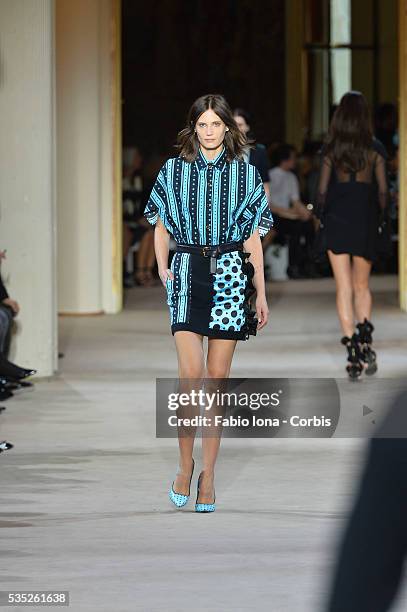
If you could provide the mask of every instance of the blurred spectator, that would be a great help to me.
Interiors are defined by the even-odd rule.
[[[23,368],[13,363],[8,360],[13,322],[14,317],[18,315],[20,308],[18,302],[10,297],[0,275],[0,399],[6,399],[12,395],[7,387],[8,384],[20,381],[36,373],[36,370],[32,369]],[[6,258],[6,251],[0,251],[0,261]]]
[[[394,149],[393,155],[389,157],[388,164],[388,177],[390,196],[390,200],[391,200],[389,205],[391,218],[396,219],[398,218],[398,207],[399,185],[399,150],[397,146]]]
[[[0,354],[7,358],[9,353],[10,345],[11,333],[13,318],[19,313],[19,304],[14,300],[10,298],[0,275]],[[0,253],[0,261],[5,258],[5,250]]]
[[[391,103],[385,103],[378,106],[375,115],[375,136],[384,146],[390,158],[394,155],[395,148],[397,145],[396,138],[397,140],[397,110],[395,105]]]
[[[319,173],[320,159],[320,153],[323,143],[319,141],[305,141],[304,143],[303,150],[298,160],[300,189],[306,203],[315,203]]]
[[[394,147],[393,155],[390,156],[388,160],[388,172],[389,196],[389,219],[391,230],[392,242],[393,246],[391,258],[385,262],[386,264],[386,271],[392,273],[398,273],[398,243],[399,225],[398,220],[399,214],[399,151],[398,146]]]
[[[281,144],[275,149],[272,160],[273,168],[269,171],[270,205],[275,221],[275,226],[263,242],[264,251],[275,240],[283,244],[288,240],[289,244],[289,266],[288,273],[291,278],[301,278],[300,268],[303,261],[303,250],[301,244],[302,237],[307,238],[309,234],[313,235],[313,225],[311,213],[301,201],[299,182],[294,172],[296,167],[297,159],[295,147],[288,144]]]
[[[269,161],[266,148],[265,146],[259,143],[255,143],[254,147],[249,150],[246,156],[246,162],[249,163],[257,168],[261,177],[268,200],[270,201],[269,184],[269,178],[268,174],[269,168]],[[251,118],[248,112],[241,108],[236,108],[234,111],[234,118],[239,129],[246,137],[249,140],[253,140],[253,134],[251,130]]]
[[[302,195],[305,203],[313,209],[316,203],[318,183],[320,171],[320,156],[323,144],[321,141],[304,141],[303,150],[299,158],[299,178]],[[307,261],[304,265],[304,268],[309,271],[308,276],[314,277],[327,276],[332,276],[332,272],[327,255],[323,257],[320,256],[316,262],[312,238],[307,243]],[[319,222],[315,216],[312,216],[314,238],[319,226]]]
[[[135,284],[146,286],[154,284],[153,268],[155,263],[154,244],[154,231],[143,215],[146,194],[145,190],[143,168],[143,157],[137,148],[125,149],[123,157],[124,164],[123,173],[123,254],[125,275],[124,283],[127,288]],[[126,266],[127,258],[131,248],[137,245],[137,265],[134,274],[127,271]]]

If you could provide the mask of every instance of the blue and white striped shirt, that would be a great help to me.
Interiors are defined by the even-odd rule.
[[[143,214],[151,224],[156,224],[158,216],[177,243],[207,245],[215,245],[230,242],[247,240],[258,227],[261,238],[269,231],[273,224],[273,219],[259,172],[254,166],[238,159],[228,162],[226,158],[225,147],[214,160],[207,160],[200,149],[195,161],[187,162],[180,157],[169,159],[161,168]]]

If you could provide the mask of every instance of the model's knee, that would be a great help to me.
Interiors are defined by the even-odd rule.
[[[227,378],[229,374],[229,369],[222,365],[221,364],[217,365],[208,364],[207,367],[207,377],[210,378]]]
[[[358,281],[353,283],[353,290],[356,296],[361,295],[362,295],[369,292],[369,287],[367,283],[365,282],[360,282]]]
[[[348,301],[352,300],[353,293],[353,289],[351,285],[346,285],[348,286],[343,286],[337,287],[337,297],[342,300]]]
[[[196,366],[189,364],[191,365],[186,365],[180,368],[179,373],[179,377],[182,378],[195,379],[199,379],[204,377],[204,372],[201,366]]]

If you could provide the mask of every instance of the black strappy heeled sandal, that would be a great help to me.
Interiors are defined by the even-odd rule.
[[[372,333],[374,330],[372,323],[365,318],[363,323],[357,323],[358,335],[362,357],[365,364],[365,374],[370,376],[376,373],[378,368],[376,352],[372,348]]]
[[[341,342],[347,348],[348,352],[348,360],[349,364],[345,367],[351,380],[355,380],[359,378],[363,370],[363,358],[361,353],[357,334],[355,333],[350,337],[346,336],[342,337]]]

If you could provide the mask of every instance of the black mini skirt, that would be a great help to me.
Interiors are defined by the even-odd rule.
[[[249,260],[250,253],[237,249],[217,256],[216,271],[211,273],[210,258],[197,253],[176,252],[171,262],[171,269],[175,279],[168,279],[166,284],[167,296],[167,303],[169,307],[172,335],[179,331],[191,331],[209,337],[223,339],[246,340],[257,333],[257,320],[255,311],[250,307],[255,290],[252,281],[255,269]]]

